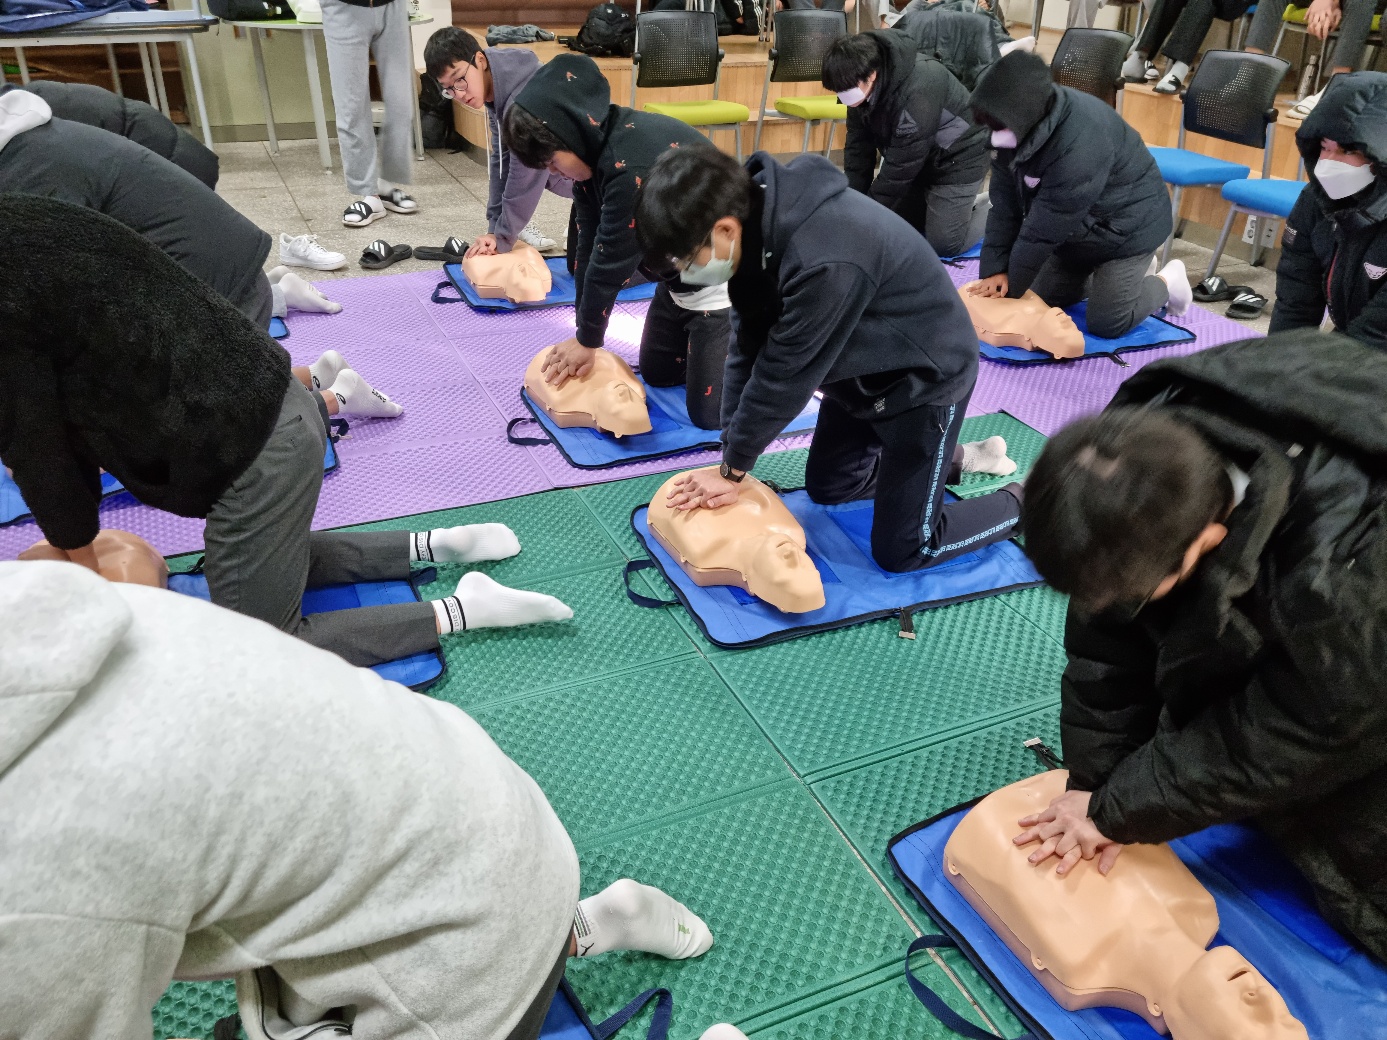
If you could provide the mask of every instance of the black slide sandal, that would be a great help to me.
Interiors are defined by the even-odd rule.
[[[422,260],[449,263],[462,262],[469,244],[450,236],[442,247],[423,246],[415,247],[413,251],[413,258]]]
[[[376,240],[363,250],[359,263],[360,268],[371,270],[383,270],[402,260],[409,259],[414,253],[409,245],[399,245],[393,246],[383,240]]]
[[[1193,288],[1193,299],[1197,302],[1205,303],[1212,302],[1220,302],[1233,299],[1241,293],[1251,292],[1251,288],[1247,286],[1231,286],[1220,276],[1212,275]]]
[[[1260,316],[1268,301],[1266,297],[1244,286],[1244,290],[1232,302],[1226,312],[1227,317],[1240,320],[1247,320],[1254,319]]]

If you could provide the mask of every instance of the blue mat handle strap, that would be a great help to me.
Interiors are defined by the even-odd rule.
[[[647,558],[629,561],[626,565],[623,572],[623,580],[626,593],[631,602],[638,606],[654,609],[679,605],[678,599],[663,600],[641,594],[633,590],[631,586],[631,576],[635,573],[642,571],[656,568],[656,562],[652,559]]]
[[[652,999],[657,1001],[646,1040],[666,1040],[672,1021],[672,994],[666,988],[652,988],[642,993],[623,1008],[604,1021],[593,1026],[593,1032],[596,1040],[609,1040],[647,1005]]]
[[[951,1031],[970,1040],[997,1040],[997,1035],[971,1023],[955,1011],[934,991],[917,978],[910,967],[910,958],[916,953],[941,948],[957,948],[957,942],[949,936],[941,934],[926,934],[915,939],[908,947],[905,960],[905,971],[907,983],[914,994],[935,1019]],[[1037,1040],[1035,1034],[1028,1032],[1016,1038],[1016,1040]]]
[[[518,436],[514,432],[517,427],[524,423],[534,423],[538,426],[538,420],[530,416],[520,416],[509,421],[506,428],[506,433],[508,441],[513,444],[525,446],[545,446],[554,444],[553,439],[547,436],[537,437]]]
[[[446,289],[452,289],[456,292],[458,291],[450,280],[445,280],[438,283],[431,296],[431,301],[436,304],[447,304],[464,303],[466,301],[459,292],[456,298],[448,298],[441,295]]]

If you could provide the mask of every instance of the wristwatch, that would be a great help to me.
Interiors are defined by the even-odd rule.
[[[729,464],[724,461],[720,464],[719,471],[721,477],[735,483],[739,483],[743,481],[746,475],[745,472],[735,474]]]

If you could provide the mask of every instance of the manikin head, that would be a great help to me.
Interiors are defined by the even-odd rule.
[[[838,95],[840,102],[849,107],[860,106],[870,99],[882,64],[881,49],[873,36],[864,33],[840,37],[825,52],[822,64],[821,80],[824,87]]]
[[[687,284],[708,285],[729,281],[739,267],[742,257],[743,225],[751,213],[754,185],[748,172],[736,159],[710,147],[676,149],[665,153],[651,170],[637,201],[636,230],[648,258],[657,266],[673,265]]]
[[[750,568],[746,573],[747,591],[785,613],[804,613],[822,608],[826,601],[821,577],[815,565],[804,549],[785,533],[771,530],[764,535],[750,554]]]
[[[509,253],[502,253],[465,258],[462,263],[464,273],[484,296],[488,290],[497,290],[516,303],[542,301],[552,289],[552,276],[542,256],[531,246],[523,242],[516,242]]]
[[[1290,1012],[1278,991],[1236,950],[1226,945],[1208,950],[1179,980],[1174,994],[1167,997],[1162,1009],[1173,1040],[1308,1040],[1307,1030]]]
[[[636,387],[629,381],[613,378],[595,391],[591,402],[595,409],[592,413],[599,429],[607,431],[618,437],[649,432],[652,428],[647,404]]]
[[[445,98],[459,101],[470,109],[479,110],[487,103],[494,102],[494,87],[487,57],[475,37],[467,31],[448,25],[432,34],[426,44],[424,54],[426,73],[437,82]]]
[[[138,536],[122,530],[108,529],[99,532],[92,544],[97,560],[98,572],[109,581],[145,585],[157,588],[168,588],[168,570],[165,561],[150,544]],[[42,560],[51,561],[69,561],[69,555],[66,551],[56,548],[44,539],[18,555],[18,559],[24,561]]]
[[[1006,341],[993,343],[998,346],[1020,346],[1025,349],[1042,350],[1056,357],[1077,357],[1083,355],[1085,347],[1084,337],[1072,318],[1060,308],[1048,306],[1039,296],[1029,289],[1018,299],[987,297],[970,293],[971,281],[958,290],[981,337],[990,334],[992,338]]]
[[[1148,603],[1162,599],[1195,574],[1201,560],[1220,546],[1229,531],[1224,523],[1232,507],[1232,485],[1223,461],[1194,428],[1157,410],[1124,405],[1075,422],[1048,441],[1027,482],[1022,516],[1027,552],[1039,572],[1056,589],[1072,596],[1076,606],[1087,613],[1110,612],[1114,619],[1131,620]]]

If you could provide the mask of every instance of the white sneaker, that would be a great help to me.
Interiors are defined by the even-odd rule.
[[[1189,284],[1185,266],[1181,260],[1172,260],[1155,275],[1167,283],[1169,296],[1166,311],[1168,316],[1179,317],[1185,314],[1193,302],[1192,288]]]
[[[317,235],[304,234],[292,237],[282,232],[279,237],[279,257],[281,264],[325,271],[337,270],[347,265],[346,255],[328,250],[317,244]]]
[[[557,243],[544,235],[534,222],[529,222],[519,234],[519,239],[540,252],[557,249]]]

